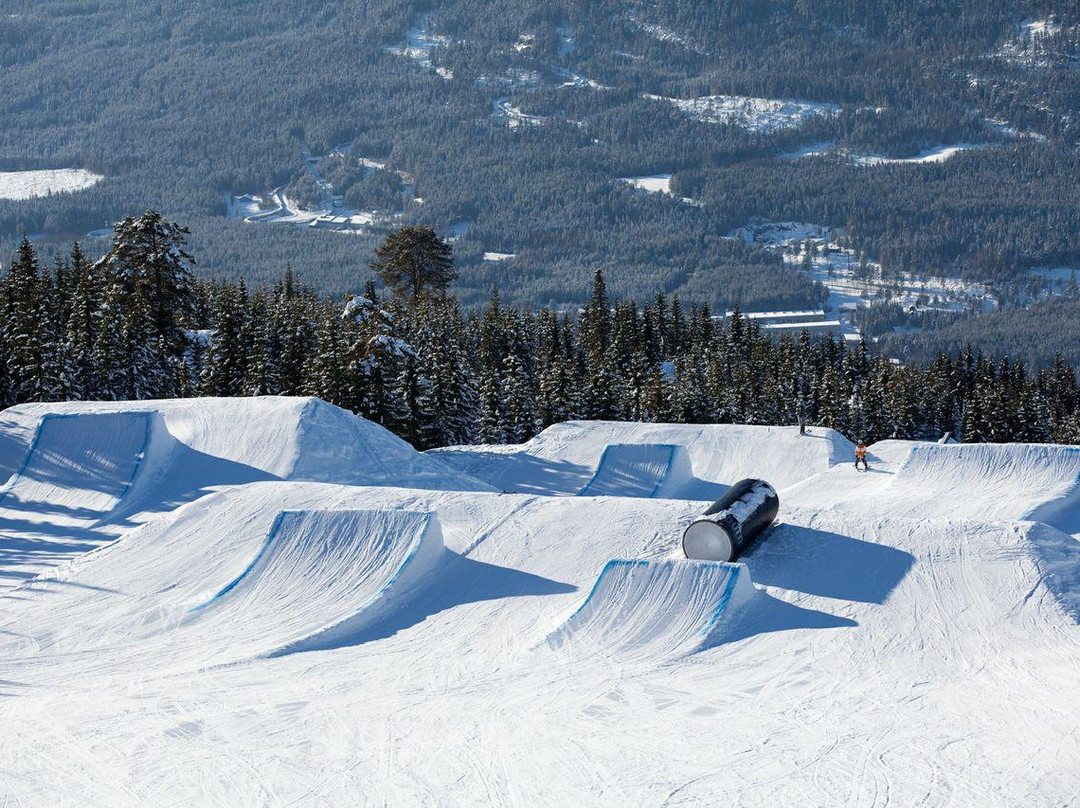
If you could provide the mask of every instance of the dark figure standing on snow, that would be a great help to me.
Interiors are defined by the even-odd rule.
[[[865,471],[868,471],[867,450],[865,443],[861,442],[856,446],[855,457],[855,466],[858,471],[860,460]]]

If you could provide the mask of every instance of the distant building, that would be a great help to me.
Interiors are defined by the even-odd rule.
[[[825,310],[816,310],[782,311],[760,312],[744,312],[740,315],[745,319],[754,321],[763,327],[773,324],[802,323],[811,323],[825,321]],[[729,310],[725,315],[724,319],[728,319],[735,313]]]
[[[843,332],[840,320],[808,320],[804,321],[767,323],[762,326],[762,330],[768,333],[779,335],[789,334],[797,337],[804,329],[812,336],[819,336],[827,334],[839,335]]]

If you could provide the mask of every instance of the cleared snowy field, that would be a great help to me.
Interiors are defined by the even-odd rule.
[[[772,99],[730,95],[717,95],[691,99],[682,99],[646,94],[646,98],[668,102],[684,113],[703,122],[735,125],[753,131],[768,132],[797,127],[815,117],[833,115],[841,111],[838,105],[792,99]]]
[[[7,172],[0,172],[0,199],[13,200],[20,200],[60,193],[74,192],[91,187],[105,178],[84,169],[58,169],[54,170],[38,170]]]
[[[0,794],[11,805],[287,804],[556,805],[966,805],[1069,804],[1080,790],[1077,683],[1080,650],[1080,448],[882,442],[871,447],[870,472],[855,472],[850,442],[825,429],[573,422],[557,425],[521,446],[457,447],[421,454],[379,427],[311,398],[17,406],[0,416],[0,552]],[[781,490],[780,523],[736,565],[679,559],[680,530],[714,497],[743,476],[763,476]]]
[[[618,177],[618,182],[627,184],[639,191],[649,194],[660,194],[675,198],[671,190],[672,174],[656,174],[651,175],[632,177]],[[698,207],[703,206],[700,201],[686,197],[678,198],[682,203]]]
[[[827,142],[810,145],[796,151],[782,155],[783,159],[796,159],[827,155],[839,155],[854,164],[863,166],[940,164],[963,151],[988,148],[993,144],[985,143],[962,143],[945,146],[938,146],[909,157],[895,158],[879,155],[858,153],[836,148],[834,144]]]

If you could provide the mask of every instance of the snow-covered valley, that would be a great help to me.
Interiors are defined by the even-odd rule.
[[[1074,676],[1080,661],[1080,452],[1074,447],[883,442],[870,446],[870,471],[855,472],[851,443],[827,429],[574,422],[553,426],[524,445],[454,447],[421,454],[379,427],[315,399],[269,398],[21,406],[0,414],[0,475],[10,475],[0,505],[0,792],[18,805],[327,804],[1066,804],[1075,797],[1080,767]],[[681,531],[717,494],[748,475],[772,481],[781,494],[780,522],[735,565],[685,561],[678,550]]]
[[[754,221],[728,236],[758,245],[781,254],[786,264],[803,271],[826,287],[829,293],[826,310],[846,318],[855,309],[876,302],[894,302],[911,309],[957,312],[992,309],[996,304],[991,289],[987,285],[971,283],[958,278],[917,278],[904,273],[897,277],[886,277],[879,263],[857,254],[849,247],[842,246],[837,242],[844,229],[796,222],[768,222]]]

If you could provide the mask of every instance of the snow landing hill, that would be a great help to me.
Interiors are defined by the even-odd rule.
[[[1080,790],[1080,543],[1080,448],[1059,446],[929,444],[889,441],[872,446],[869,473],[854,471],[851,444],[830,430],[576,422],[557,425],[522,446],[458,447],[420,454],[385,430],[315,399],[259,398],[19,406],[0,414],[0,476],[11,475],[0,497],[0,793],[10,805],[262,804],[961,805],[1068,804]],[[762,476],[781,490],[780,523],[737,564],[696,563],[678,558],[681,529],[714,497],[742,476]]]

